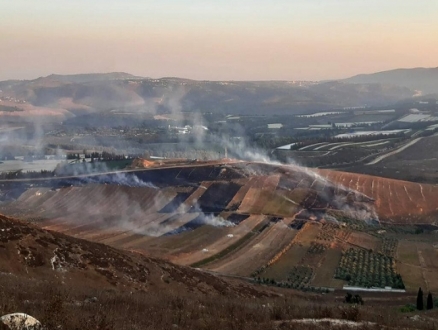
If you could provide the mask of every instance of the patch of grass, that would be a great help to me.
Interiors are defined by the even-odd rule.
[[[282,297],[245,297],[182,291],[173,291],[156,288],[146,292],[117,287],[109,288],[93,288],[82,286],[79,281],[75,284],[62,284],[60,280],[49,281],[0,274],[0,315],[21,311],[38,319],[46,330],[63,329],[103,329],[108,330],[153,329],[157,330],[182,329],[204,329],[240,330],[261,329],[271,330],[278,329],[322,329],[321,325],[287,323],[291,320],[309,318],[315,319],[328,318],[379,323],[378,327],[364,324],[360,329],[373,329],[386,327],[432,329],[433,320],[421,320],[415,321],[400,317],[400,311],[386,306],[384,302],[377,308],[368,308],[364,306],[340,306],[330,297],[318,295],[297,296],[290,290],[284,290]]]
[[[118,170],[125,169],[126,167],[131,165],[132,161],[132,160],[129,159],[125,160],[119,160],[103,161],[99,163],[104,163],[108,169],[109,170]]]
[[[416,306],[412,304],[407,304],[405,305],[400,308],[400,312],[405,313],[411,313],[417,311]]]

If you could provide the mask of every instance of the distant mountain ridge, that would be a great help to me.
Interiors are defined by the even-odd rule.
[[[398,69],[368,74],[361,74],[342,80],[344,82],[358,84],[386,84],[404,87],[414,90],[423,92],[423,94],[429,94],[438,93],[438,67],[434,68],[422,68],[402,69]]]
[[[56,74],[52,74],[46,77],[42,77],[37,79],[49,79],[56,80],[61,82],[84,83],[98,81],[114,80],[135,79],[145,79],[145,77],[136,76],[128,73],[122,72],[112,72],[110,73],[96,73],[76,74],[64,75]]]
[[[201,81],[170,77],[154,79],[141,77],[121,72],[113,73],[66,75],[52,75],[31,80],[0,82],[0,102],[4,102],[6,106],[18,106],[25,109],[24,103],[35,115],[42,109],[48,113],[58,112],[63,116],[71,117],[87,113],[128,109],[132,112],[154,113],[172,113],[176,111],[221,113],[246,115],[283,114],[296,114],[338,108],[360,106],[384,106],[413,96],[414,92],[408,88],[374,83],[356,84],[340,81],[318,82],[292,81]]]

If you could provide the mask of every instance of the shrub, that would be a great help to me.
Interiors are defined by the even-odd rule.
[[[416,311],[416,309],[415,305],[411,304],[406,304],[406,305],[400,308],[400,312],[405,313],[410,313]]]

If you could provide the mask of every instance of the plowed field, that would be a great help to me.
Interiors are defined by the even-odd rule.
[[[347,188],[356,190],[374,199],[376,210],[381,220],[386,222],[408,224],[433,223],[436,218],[438,207],[438,187],[433,185],[423,184],[359,174],[332,171],[328,170],[319,170],[320,174],[335,183],[339,184],[336,191]]]

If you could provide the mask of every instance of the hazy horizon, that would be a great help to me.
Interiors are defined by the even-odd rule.
[[[222,80],[218,79],[199,79],[187,77],[171,75],[165,76],[154,77],[150,76],[145,76],[141,75],[131,72],[123,71],[101,72],[78,72],[70,73],[72,72],[59,73],[55,72],[40,76],[36,77],[24,78],[21,79],[17,78],[2,79],[0,81],[15,80],[35,80],[40,78],[44,78],[52,75],[69,76],[82,75],[119,74],[128,74],[136,77],[150,79],[158,79],[175,78],[192,80],[207,81],[237,81],[235,82],[244,81],[267,81],[265,82],[274,81],[294,81],[292,80],[301,81],[322,81],[341,80],[351,78],[357,75],[366,74],[371,74],[389,71],[398,70],[421,69],[438,69],[438,67],[412,67],[410,68],[389,68],[385,70],[369,72],[359,72],[350,76],[327,79],[316,80],[304,79],[251,79],[253,80],[245,79],[226,79]]]
[[[377,1],[335,0],[331,1],[299,0],[293,3],[283,0],[268,2],[243,0],[236,2],[225,0],[221,2],[194,0],[189,3],[173,0],[165,0],[160,2],[132,0],[122,2],[117,0],[87,2],[83,0],[73,2],[49,0],[38,2],[0,0],[3,16],[0,22],[0,66],[0,80],[15,79],[31,79],[52,74],[72,74],[114,72],[124,72],[146,77],[177,77],[199,80],[322,80],[347,78],[356,74],[377,72],[400,68],[437,67],[438,41],[438,4],[427,0],[412,1],[400,0]]]

